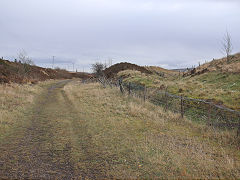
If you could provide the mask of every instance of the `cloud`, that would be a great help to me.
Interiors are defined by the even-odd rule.
[[[97,60],[104,60],[112,57],[114,62],[125,61],[129,61],[143,65],[162,65],[170,67],[190,66],[204,60],[222,56],[219,51],[219,43],[227,27],[232,36],[235,52],[240,49],[239,35],[240,23],[239,14],[240,1],[232,0],[170,0],[87,0],[33,0],[1,0],[0,23],[1,27],[0,56],[14,57],[18,50],[24,48],[29,54],[34,59],[40,64],[51,64],[51,57],[55,54],[56,60],[59,64],[70,63],[74,62],[80,66],[86,66]]]

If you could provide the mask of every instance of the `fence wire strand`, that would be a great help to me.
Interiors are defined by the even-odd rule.
[[[175,113],[180,113],[194,121],[197,121],[201,123],[205,123],[211,126],[216,127],[222,129],[237,129],[237,127],[240,132],[240,112],[223,106],[218,105],[208,101],[201,99],[197,99],[186,97],[181,96],[169,93],[167,90],[163,90],[155,88],[147,88],[142,85],[134,83],[127,83],[122,81],[122,79],[117,80],[109,80],[105,78],[100,79],[102,80],[95,80],[91,79],[90,82],[97,81],[103,84],[104,88],[107,85],[118,87],[120,87],[121,92],[124,93],[145,99],[158,106],[162,106],[165,110],[169,110]]]

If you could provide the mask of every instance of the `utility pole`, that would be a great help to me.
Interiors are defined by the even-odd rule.
[[[107,68],[107,64],[105,59],[105,68]]]
[[[109,67],[112,66],[112,60],[113,62],[112,58],[109,58],[108,61]]]
[[[73,65],[73,73],[74,71],[74,63],[72,63]]]
[[[53,56],[52,67],[54,70],[54,62],[55,56]]]

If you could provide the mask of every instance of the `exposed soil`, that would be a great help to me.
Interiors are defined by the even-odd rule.
[[[4,60],[0,59],[0,83],[13,83],[11,82],[18,83],[30,83],[34,84],[38,82],[38,81],[42,81],[50,79],[70,79],[75,77],[78,78],[87,78],[91,77],[91,75],[87,73],[80,73],[82,72],[76,73],[72,73],[62,69],[56,69],[44,68],[36,66],[33,66],[16,62],[11,62],[7,60]]]
[[[104,73],[107,78],[113,78],[118,72],[126,70],[136,70],[141,72],[142,73],[151,74],[153,73],[146,68],[141,66],[138,66],[138,65],[125,62],[123,63],[119,63],[112,66],[104,70]]]
[[[97,179],[100,178],[106,178],[105,174],[105,165],[101,158],[103,158],[102,154],[91,150],[95,149],[91,143],[91,136],[79,143],[77,150],[74,147],[74,136],[77,135],[74,131],[74,127],[78,117],[73,105],[62,89],[70,80],[64,80],[51,86],[42,94],[38,98],[34,107],[27,112],[25,119],[27,123],[18,128],[2,142],[0,142],[0,178],[9,179],[62,179],[85,178]],[[76,163],[79,161],[74,158],[74,153],[77,153],[78,151],[82,152],[82,157],[81,162],[85,166],[80,166]],[[90,159],[98,162],[99,166],[100,167],[89,164]],[[83,133],[87,135],[87,131],[83,129]],[[103,164],[100,163],[102,160]]]

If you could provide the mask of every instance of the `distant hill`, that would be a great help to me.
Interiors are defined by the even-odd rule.
[[[172,69],[172,71],[182,72],[186,72],[193,69],[194,68],[182,68],[180,69]]]
[[[35,83],[39,81],[43,81],[49,79],[69,79],[74,77],[85,78],[89,76],[89,74],[85,73],[71,73],[65,70],[61,69],[56,69],[44,68],[32,65],[25,64],[17,62],[13,62],[6,60],[0,59],[0,83]]]
[[[176,74],[176,72],[172,70],[165,69],[161,67],[157,66],[146,66],[146,68],[152,72],[157,73],[163,73],[172,74]]]

